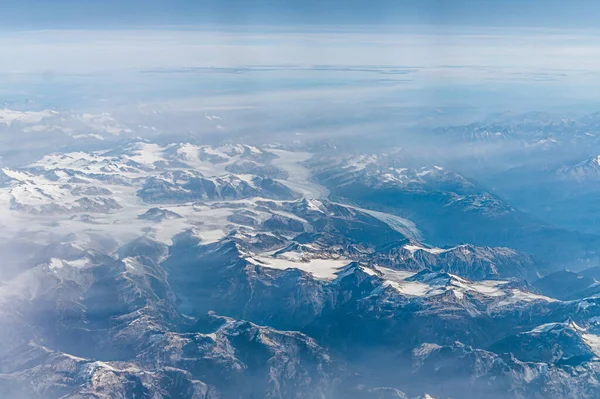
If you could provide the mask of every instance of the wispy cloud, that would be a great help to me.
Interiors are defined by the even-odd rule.
[[[386,68],[421,68],[440,78],[503,76],[509,80],[516,73],[561,72],[561,77],[579,77],[583,72],[594,72],[600,62],[600,39],[593,34],[564,32],[551,32],[524,30],[513,31],[463,32],[452,30],[417,34],[351,30],[345,31],[248,33],[232,31],[50,31],[3,33],[0,37],[0,47],[3,51],[0,73],[38,73],[49,70],[59,73],[94,73],[110,71],[135,71],[151,69],[194,68],[218,67],[223,68],[270,66],[308,67],[321,66],[350,68],[374,66]]]

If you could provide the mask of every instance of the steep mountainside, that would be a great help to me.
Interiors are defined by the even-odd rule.
[[[447,209],[505,223],[518,211],[456,174],[438,168],[387,172],[373,165],[321,169],[320,180],[328,183],[329,190],[311,180],[309,167],[318,168],[308,153],[247,145],[201,146],[133,141],[109,151],[51,154],[21,168],[7,168],[0,192],[3,259],[0,264],[0,396],[15,398],[311,398],[517,398],[594,398],[599,396],[600,301],[595,296],[595,269],[570,279],[550,275],[538,280],[541,265],[535,256],[507,247],[449,242],[435,246],[428,242],[427,225],[398,214],[384,212],[388,207],[369,208],[364,201],[343,202],[338,190],[358,182],[373,194],[390,188],[415,193],[414,214],[418,214],[417,198],[436,197],[437,212]]]

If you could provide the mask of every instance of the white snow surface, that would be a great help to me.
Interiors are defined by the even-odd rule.
[[[406,245],[402,248],[404,248],[413,253],[417,251],[424,251],[433,254],[438,254],[443,253],[449,251],[449,249],[444,249],[432,247],[429,248],[423,247],[416,245]]]
[[[268,149],[268,151],[278,156],[278,158],[272,161],[273,165],[287,172],[289,176],[287,180],[277,180],[292,190],[301,194],[305,199],[312,200],[326,199],[329,195],[329,190],[325,187],[311,180],[310,175],[310,171],[301,163],[313,157],[311,153],[303,152],[294,152],[277,149]],[[343,205],[368,214],[380,220],[399,232],[415,240],[420,240],[422,235],[413,222],[402,217],[386,213],[353,206]]]
[[[497,300],[493,307],[498,308],[517,304],[521,302],[542,301],[551,302],[556,300],[551,298],[515,289],[506,289],[502,286],[509,284],[509,281],[501,280],[489,280],[473,282],[451,274],[433,273],[426,275],[419,281],[408,281],[407,279],[415,275],[415,272],[396,270],[384,267],[378,266],[374,269],[381,273],[383,277],[386,281],[384,287],[390,286],[404,295],[420,297],[428,297],[442,294],[448,291],[452,291],[457,298],[461,299],[466,294],[475,295],[479,295],[490,300]]]
[[[338,271],[349,264],[351,260],[343,259],[325,259],[315,258],[304,261],[298,258],[294,259],[292,256],[288,257],[278,257],[256,256],[249,259],[251,261],[258,261],[258,264],[264,267],[283,270],[290,269],[298,269],[309,273],[314,277],[318,279],[329,280],[334,280],[337,276]]]
[[[149,143],[138,143],[134,148],[133,154],[130,158],[134,161],[143,165],[154,167],[155,162],[166,161],[163,155],[163,148],[157,144]]]
[[[0,189],[0,215],[3,227],[0,237],[12,237],[16,232],[31,231],[44,232],[49,240],[53,235],[66,235],[72,233],[84,235],[93,234],[107,235],[123,243],[144,234],[163,243],[170,244],[174,235],[189,229],[204,243],[217,241],[239,227],[226,219],[241,206],[254,212],[259,221],[265,220],[275,213],[304,222],[301,218],[285,212],[269,211],[258,205],[257,201],[271,201],[261,198],[233,201],[217,201],[205,204],[162,204],[162,208],[178,213],[182,218],[166,219],[159,222],[139,219],[139,215],[160,204],[146,204],[135,194],[147,177],[158,176],[167,170],[195,171],[198,165],[210,180],[230,182],[235,185],[243,183],[253,184],[253,175],[234,175],[224,170],[224,165],[201,159],[201,152],[220,154],[232,162],[245,154],[260,155],[262,150],[252,146],[228,145],[215,148],[190,144],[180,144],[161,146],[141,140],[120,151],[74,152],[47,155],[24,168],[14,169],[3,169],[3,173],[13,181]],[[86,204],[102,207],[105,200],[115,201],[119,207],[84,217],[85,211],[77,209],[79,200],[84,200]],[[169,168],[157,168],[156,162],[168,163],[174,159],[185,162]],[[81,190],[109,190],[98,194],[87,194]]]
[[[301,163],[311,158],[313,154],[306,152],[294,152],[276,149],[269,149],[268,151],[278,156],[278,158],[272,161],[273,165],[287,172],[289,176],[287,180],[277,180],[281,183],[289,187],[290,189],[299,193],[305,198],[310,200],[315,199],[325,199],[329,194],[329,190],[323,186],[311,180],[309,170],[304,166]]]
[[[121,244],[143,235],[163,243],[170,245],[174,236],[186,230],[190,231],[204,243],[215,242],[230,234],[234,229],[247,228],[231,222],[227,219],[242,207],[253,212],[258,223],[274,215],[290,218],[305,224],[309,223],[297,215],[261,205],[263,201],[280,202],[258,198],[233,201],[217,201],[200,204],[146,204],[136,195],[147,177],[159,176],[166,171],[178,170],[187,173],[198,170],[208,179],[227,181],[234,185],[244,182],[252,185],[254,176],[228,173],[224,168],[244,156],[259,156],[267,151],[280,156],[271,163],[289,173],[289,179],[280,181],[303,193],[308,201],[308,209],[314,212],[324,212],[324,206],[320,200],[329,194],[326,189],[310,180],[310,173],[301,163],[310,157],[311,153],[286,151],[270,148],[265,150],[245,145],[226,145],[218,147],[201,146],[185,143],[162,146],[142,140],[119,151],[74,152],[47,155],[25,168],[2,170],[12,181],[8,186],[0,188],[0,216],[4,225],[0,237],[10,237],[15,233],[29,230],[36,232],[41,244],[54,237],[75,234],[79,237],[89,237],[76,244],[86,249],[93,240],[91,235],[102,235],[110,237]],[[263,254],[255,259],[276,269],[298,268],[322,279],[334,279],[341,268],[351,263],[348,259],[325,259],[299,253],[287,253],[276,258]],[[409,221],[379,212],[354,208],[370,214],[393,227],[407,232],[416,230]],[[141,219],[137,216],[156,206],[183,216],[156,221]],[[78,201],[101,208],[101,212],[80,210]],[[116,207],[104,208],[104,200],[116,201]],[[82,190],[102,190],[95,194],[85,194]],[[87,260],[81,260],[79,265],[69,264],[74,267],[84,267]]]
[[[18,122],[30,124],[40,122],[42,119],[53,116],[57,114],[57,112],[51,110],[35,111],[18,111],[5,108],[0,110],[0,122],[5,124],[10,127],[14,122]]]
[[[592,334],[587,333],[583,334],[582,333],[582,338],[586,344],[594,353],[596,357],[600,357],[600,336]]]

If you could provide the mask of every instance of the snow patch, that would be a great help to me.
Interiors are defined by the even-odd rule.
[[[440,254],[446,252],[447,252],[451,249],[434,248],[436,247],[429,248],[423,247],[416,245],[405,245],[403,248],[407,250],[412,253],[414,253],[417,251],[424,251],[433,254]]]
[[[130,158],[134,161],[140,164],[152,167],[154,167],[154,163],[167,160],[163,156],[163,149],[160,145],[151,143],[137,143],[134,148],[133,154]]]
[[[63,261],[57,258],[51,258],[47,265],[48,265],[49,270],[55,271],[64,267],[64,265]]]
[[[331,280],[335,279],[337,277],[336,273],[342,268],[348,265],[350,261],[346,259],[325,259],[315,258],[304,262],[282,258],[256,256],[254,259],[260,262],[262,266],[280,270],[293,269],[298,269],[309,273],[318,279]]]
[[[592,334],[589,334],[585,333],[587,334],[582,334],[582,338],[586,344],[594,353],[597,357],[600,357],[600,336]]]
[[[3,123],[10,127],[14,122],[18,122],[30,124],[33,123],[38,123],[45,118],[53,116],[59,114],[55,111],[50,110],[38,111],[39,112],[31,111],[26,111],[22,112],[5,108],[0,110],[0,123]]]

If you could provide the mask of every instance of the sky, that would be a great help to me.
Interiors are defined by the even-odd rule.
[[[599,31],[595,27],[600,10],[600,2],[588,0],[310,0],[41,0],[0,0],[0,47],[3,53],[0,73],[76,73],[198,67],[285,66],[312,66],[316,65],[406,67],[418,68],[457,67],[471,68],[469,73],[476,78],[502,69],[505,77],[540,70],[555,77],[566,71],[571,75],[582,70],[592,72],[598,63]],[[456,71],[447,71],[443,74],[462,75]]]
[[[343,0],[126,0],[0,0],[0,104],[36,104],[52,107],[95,105],[108,108],[121,103],[169,102],[169,106],[193,102],[231,108],[261,105],[277,108],[284,102],[292,108],[296,101],[310,108],[313,100],[347,101],[387,104],[475,106],[493,110],[567,105],[596,107],[595,94],[600,87],[600,31],[595,28],[600,2],[584,0],[565,1],[551,0],[375,0],[369,1]]]
[[[596,26],[600,3],[592,0],[370,0],[155,0],[0,0],[0,24],[5,30],[20,29],[87,28],[98,29],[196,26],[200,24],[227,25],[266,25],[285,26],[290,24],[329,25],[381,24],[487,26],[503,26],[562,28],[592,28]]]

